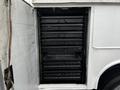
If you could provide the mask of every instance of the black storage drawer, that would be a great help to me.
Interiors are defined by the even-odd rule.
[[[66,9],[62,8],[41,8],[43,9],[38,9],[38,16],[39,36],[40,56],[40,83],[81,83],[85,83],[86,63],[86,38],[87,34],[86,29],[87,31],[88,17],[88,8],[70,8]]]

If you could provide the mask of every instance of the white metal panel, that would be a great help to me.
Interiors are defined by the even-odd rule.
[[[37,86],[39,81],[38,76],[38,63],[37,52],[36,35],[36,27],[35,23],[36,19],[34,19],[35,15],[35,11],[32,9],[33,8],[21,0],[12,0],[12,20],[13,30],[12,47],[12,62],[13,66],[14,78],[15,84],[14,82],[15,90],[38,90],[38,88]]]
[[[48,4],[52,4],[57,3],[55,4],[64,3],[79,3],[83,4],[88,3],[86,4],[99,3],[120,3],[120,0],[24,0],[24,1],[34,7],[36,7],[41,6],[39,5],[43,3],[43,4],[47,3]],[[37,5],[36,6],[36,4],[37,4]]]
[[[120,39],[119,41],[120,37],[120,6],[100,6],[102,7],[96,6],[94,13],[94,22],[93,26],[94,24],[93,29],[94,29],[93,36],[93,46],[97,48],[120,48]]]
[[[8,50],[8,29],[7,24],[8,26],[7,21],[8,21],[7,14],[7,7],[5,5],[5,0],[0,0],[0,90],[5,90],[5,86],[4,88],[5,85],[3,81],[4,77],[3,79],[4,75],[4,69],[6,69],[6,68],[8,64],[7,65],[8,61],[7,63],[8,60],[8,56],[7,58],[8,54],[7,52]]]
[[[44,85],[39,85],[39,90],[81,90],[79,89],[85,90],[87,87],[87,85],[83,84],[42,84]]]
[[[120,3],[120,0],[33,0],[33,3],[61,3],[70,2],[74,2],[87,3]]]

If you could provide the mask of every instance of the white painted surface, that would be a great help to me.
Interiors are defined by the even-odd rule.
[[[74,2],[87,3],[120,3],[120,0],[33,0],[33,3],[63,3],[70,2]]]
[[[119,56],[120,50],[119,46],[119,41],[118,40],[120,39],[119,32],[120,34],[119,30],[120,28],[118,23],[119,23],[119,15],[115,15],[120,13],[120,6],[112,5],[95,5],[93,8],[93,16],[90,34],[91,36],[89,51],[88,66],[88,84],[87,84],[89,88],[94,87],[98,88],[97,87],[97,84],[100,76],[105,70],[116,64],[115,62],[119,63],[120,59],[120,54]],[[118,38],[115,37],[117,36]],[[118,19],[116,19],[117,17]],[[101,44],[100,42],[101,40]],[[118,42],[116,42],[117,40]],[[110,21],[111,20],[113,21]]]
[[[5,6],[5,1],[4,0],[0,0],[0,90],[4,90],[5,88],[4,89],[3,75],[4,70],[7,66],[7,52],[8,48],[7,47],[8,43],[6,42],[8,42],[8,38],[7,25],[7,8]]]
[[[87,87],[87,85],[83,84],[48,84],[50,85],[46,84],[40,84],[39,86],[39,90],[59,90],[57,89],[62,90],[73,90],[86,89]]]
[[[21,0],[13,0],[12,5],[12,15],[13,29],[13,33],[12,50],[12,60],[14,76],[15,85],[14,83],[15,89],[16,90],[38,90],[38,62],[37,53],[36,34],[35,36],[36,32],[35,20],[34,15],[35,17],[35,11],[27,4]]]
[[[8,47],[8,36],[7,23],[7,9],[5,5],[4,0],[0,0],[0,62],[2,69],[2,73],[3,71],[7,66],[7,59],[8,53],[7,55]]]
[[[103,6],[101,7],[97,6],[94,8],[96,8],[94,12],[95,13],[94,16],[94,29],[93,27],[94,31],[93,44],[93,46],[96,48],[100,47],[103,48],[101,47],[106,48],[104,47],[109,48],[107,47],[112,48],[120,48],[120,39],[119,41],[120,37],[120,6]]]
[[[67,3],[79,3],[79,4],[94,4],[95,2],[96,4],[106,4],[106,3],[108,4],[109,3],[109,4],[112,4],[115,3],[117,4],[120,3],[120,0],[23,0],[32,6],[34,7],[40,7],[45,5],[46,7],[47,5],[45,5],[45,4],[52,4],[52,7],[54,4],[61,4],[61,3],[67,4]],[[43,4],[44,4],[44,5]]]

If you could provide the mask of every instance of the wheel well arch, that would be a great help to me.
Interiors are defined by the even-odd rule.
[[[116,76],[120,75],[120,63],[116,63],[118,64],[115,64],[108,68],[101,74],[99,79],[98,82],[97,88],[98,90],[102,90],[105,84],[109,82],[111,79],[112,78],[116,77]]]

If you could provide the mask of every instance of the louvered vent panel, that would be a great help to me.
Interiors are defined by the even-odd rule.
[[[85,42],[86,24],[85,24],[87,21],[86,17],[87,17],[86,11],[85,11],[80,15],[66,16],[66,15],[42,16],[40,18],[40,30],[41,54],[42,55],[41,62],[42,67],[41,72],[41,83],[82,83],[83,73],[85,69],[83,61],[85,60],[84,56],[85,52]]]

